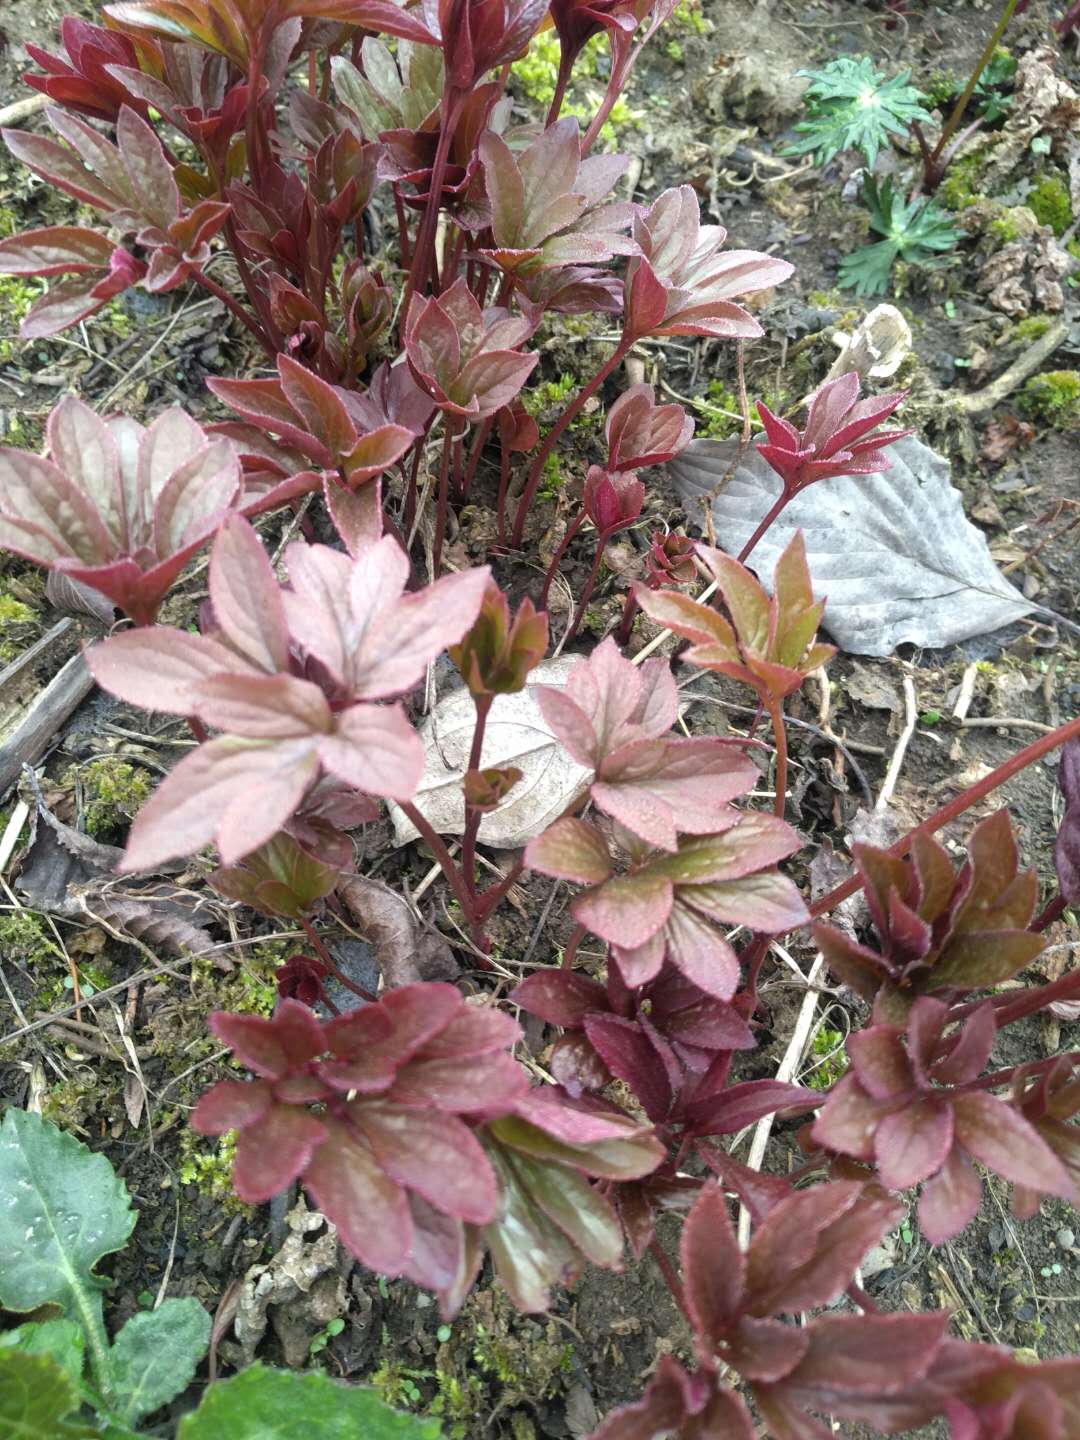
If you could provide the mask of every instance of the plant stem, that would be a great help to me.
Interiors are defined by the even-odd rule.
[[[407,315],[411,296],[424,293],[433,256],[438,214],[441,207],[441,198],[450,149],[461,113],[464,94],[449,88],[444,93],[442,105],[442,120],[431,172],[429,195],[416,239],[412,264],[401,308],[401,315]]]
[[[581,593],[572,621],[563,643],[566,644],[574,639],[584,617],[587,604],[594,589],[605,547],[616,530],[610,529],[600,533],[597,537],[592,565],[586,582]]]
[[[462,841],[461,871],[473,901],[470,912],[475,917],[475,902],[477,894],[475,876],[475,856],[477,836],[483,813],[477,808],[466,805],[466,823]],[[486,723],[494,697],[493,695],[473,696],[476,715],[467,771],[479,771]]]
[[[576,56],[567,53],[564,49],[560,49],[560,64],[554,93],[545,123],[545,128],[550,127],[558,120]]]
[[[368,1002],[375,1002],[377,997],[369,991],[353,982],[341,969],[306,917],[300,917],[300,923],[310,944],[335,979],[353,993]]]
[[[446,529],[449,493],[449,470],[454,438],[454,428],[450,417],[445,415],[439,479],[437,519],[433,550],[433,569],[436,576],[440,568],[442,552]]]
[[[933,834],[1028,766],[1080,734],[1080,718],[1066,723],[1026,747],[940,809],[888,849],[887,853],[898,858],[907,854],[917,834]],[[811,915],[815,918],[828,913],[849,896],[864,887],[857,874],[822,897],[811,906]],[[1073,974],[1080,982],[1080,970]]]
[[[587,932],[584,926],[577,924],[568,941],[562,962],[561,968],[565,970],[572,970],[576,953],[581,941],[585,936]]]
[[[440,867],[457,901],[466,917],[471,921],[473,910],[473,898],[468,889],[444,842],[423,815],[411,801],[398,802],[402,811],[420,834]]]
[[[1030,929],[1036,933],[1041,932],[1061,917],[1068,904],[1064,896],[1059,894],[1049,901],[1042,911],[1031,924]]]
[[[228,308],[245,326],[255,337],[270,359],[274,360],[278,351],[268,338],[259,322],[225,289],[200,270],[194,273],[194,277],[199,284]]]
[[[624,334],[616,349],[590,382],[572,399],[546,436],[534,461],[516,510],[511,542],[514,548],[520,548],[527,515],[542,477],[545,462],[563,433],[588,401],[592,397],[629,351],[635,341]]]
[[[792,496],[783,491],[767,512],[737,557],[738,563],[745,563],[748,557],[788,503]]]
[[[979,1078],[962,1087],[963,1092],[994,1089],[1010,1082],[1022,1070],[1030,1077],[1040,1075],[1053,1068],[1063,1058],[1080,1059],[1080,1052],[1067,1052],[1063,1055],[1059,1054],[1040,1062],[1023,1064],[1010,1067]]]
[[[634,619],[638,606],[634,591],[632,586],[627,589],[622,616],[615,634],[615,641],[620,648],[624,648],[628,643],[631,635]]]
[[[649,1252],[657,1266],[676,1304],[693,1326],[693,1321],[688,1312],[682,1284],[676,1273],[670,1258],[663,1249],[659,1241],[654,1237],[649,1246]]]
[[[942,177],[943,171],[939,165],[942,152],[961,121],[980,78],[992,58],[1003,33],[1017,6],[1019,0],[1007,0],[1003,12],[944,127],[927,164],[926,189],[932,193]]]
[[[788,773],[788,754],[782,701],[763,696],[762,700],[770,717],[776,749],[776,768],[774,812],[779,818],[783,818],[785,810]]]
[[[569,545],[580,529],[587,517],[582,509],[568,527],[554,555],[545,575],[542,589],[538,603],[538,610],[546,610],[548,597],[551,585],[560,563]]]

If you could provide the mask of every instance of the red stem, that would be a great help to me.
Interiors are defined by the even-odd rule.
[[[581,941],[585,936],[587,932],[584,926],[577,924],[568,941],[562,962],[561,969],[572,970],[576,953]]]
[[[1038,917],[1034,920],[1029,928],[1036,933],[1041,932],[1061,917],[1068,904],[1064,896],[1059,894],[1050,900]]]
[[[369,991],[355,983],[341,971],[330,952],[321,940],[308,920],[304,917],[300,917],[300,922],[310,943],[333,977],[357,996],[369,1002],[375,1002],[378,998]]]
[[[1028,1063],[1007,1068],[982,1077],[962,1087],[963,1091],[996,1089],[1012,1081],[1018,1072],[1024,1071],[1027,1076],[1032,1077],[1042,1074],[1051,1069],[1064,1058],[1080,1058],[1080,1052],[1067,1052],[1034,1064]]]
[[[566,49],[560,49],[560,64],[554,94],[545,123],[545,128],[550,127],[558,120],[573,67],[575,56],[567,53]]]
[[[692,1326],[694,1322],[688,1311],[682,1284],[669,1257],[655,1237],[649,1244],[649,1252],[657,1266],[676,1304]]]
[[[440,568],[442,552],[446,529],[449,495],[449,481],[450,463],[454,437],[454,429],[449,416],[444,416],[444,434],[440,465],[437,519],[433,550],[433,568],[436,576]]]
[[[472,913],[475,917],[475,903],[477,895],[475,875],[475,862],[476,840],[483,813],[478,808],[466,805],[466,824],[462,842],[461,870],[467,887],[473,899]],[[468,771],[479,771],[484,735],[488,716],[494,697],[493,695],[473,696],[476,716],[468,764]]]
[[[554,576],[557,572],[559,565],[569,545],[580,529],[587,517],[582,509],[568,527],[557,549],[547,570],[537,608],[546,611],[549,592]]]
[[[412,294],[423,294],[432,262],[438,214],[441,207],[441,196],[451,145],[465,97],[463,93],[450,89],[444,92],[442,121],[431,173],[429,195],[417,236],[412,265],[400,313],[407,315]]]
[[[459,870],[441,838],[414,804],[400,801],[400,808],[421,835],[439,865],[467,919],[471,922],[473,910],[473,899],[466,886]]]
[[[774,699],[770,696],[763,696],[762,700],[769,714],[776,748],[776,767],[774,812],[779,818],[783,818],[785,810],[788,773],[788,759],[786,735],[782,702]]]
[[[622,616],[618,627],[615,633],[616,644],[621,648],[628,644],[632,631],[634,619],[638,606],[634,590],[630,586],[626,594]]]
[[[737,557],[738,563],[745,563],[748,557],[788,503],[792,497],[785,490],[769,509]]]
[[[571,401],[546,436],[535,458],[516,510],[512,538],[513,548],[520,548],[527,515],[543,474],[544,464],[567,427],[631,349],[634,339],[624,334],[613,354],[592,379]]]
[[[970,787],[911,831],[886,852],[899,858],[907,854],[917,834],[933,834],[1028,766],[1080,734],[1080,718],[1064,724],[1026,747],[994,770],[981,781]],[[829,912],[845,899],[864,887],[857,874],[816,901],[811,908],[811,916],[816,917]],[[1080,970],[1074,974],[1080,980]]]
[[[606,544],[618,527],[614,527],[598,534],[591,568],[587,580],[583,589],[570,626],[563,643],[569,643],[576,635],[584,616],[587,605],[595,585]]]

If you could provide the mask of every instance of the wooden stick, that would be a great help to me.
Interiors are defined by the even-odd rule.
[[[38,696],[26,714],[0,747],[0,796],[16,781],[24,765],[36,763],[60,728],[95,686],[81,653],[72,657]]]

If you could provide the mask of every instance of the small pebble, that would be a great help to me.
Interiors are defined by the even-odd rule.
[[[1058,1231],[1055,1238],[1055,1242],[1059,1248],[1069,1250],[1074,1247],[1076,1238],[1073,1230],[1066,1226]]]

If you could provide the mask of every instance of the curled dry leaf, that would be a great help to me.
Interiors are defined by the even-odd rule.
[[[337,892],[372,946],[386,989],[426,980],[456,978],[457,968],[447,944],[435,933],[420,933],[414,914],[404,899],[388,887],[376,881],[358,876],[348,876],[339,883]]]
[[[544,830],[585,787],[591,772],[570,758],[544,719],[532,689],[536,684],[562,689],[578,657],[569,656],[542,662],[530,671],[528,687],[522,692],[497,696],[492,704],[485,731],[480,768],[515,766],[523,774],[502,805],[482,819],[478,836],[483,843],[507,849],[520,847]],[[475,724],[475,707],[467,690],[460,688],[442,699],[419,729],[425,752],[425,768],[413,802],[439,834],[463,834],[465,821],[462,786]],[[389,805],[397,843],[402,846],[416,837],[416,830],[396,805]]]

